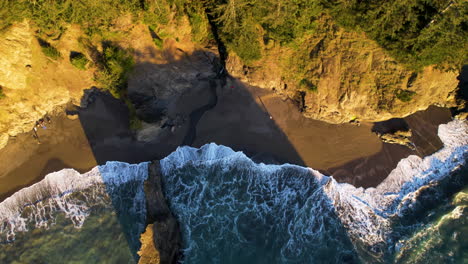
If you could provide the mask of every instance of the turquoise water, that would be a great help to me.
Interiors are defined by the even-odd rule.
[[[416,227],[414,231],[399,243],[401,246],[395,254],[394,263],[468,263],[468,188],[466,188],[459,192],[446,201],[439,202],[437,207],[427,212],[425,217],[432,220],[421,221],[420,226]]]
[[[91,214],[86,220],[81,228],[76,228],[71,221],[62,214],[56,215],[55,223],[49,229],[34,229],[28,232],[18,233],[14,242],[6,244],[0,245],[0,263],[135,263],[135,259],[128,244],[125,234],[120,225],[117,215],[112,209],[97,208],[92,210]]]
[[[80,174],[73,170],[65,170],[47,175],[44,180],[17,193],[0,204],[0,263],[134,263],[138,260],[137,253],[140,247],[139,236],[145,227],[146,215],[145,199],[143,189],[143,183],[147,176],[147,164],[130,165],[125,163],[111,162],[104,166],[100,166],[85,174]]]

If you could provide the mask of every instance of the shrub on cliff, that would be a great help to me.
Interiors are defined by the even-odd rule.
[[[78,69],[82,70],[86,70],[89,61],[84,54],[77,52],[72,52],[70,55],[70,63]]]
[[[44,55],[54,60],[60,59],[61,57],[61,55],[59,51],[49,43],[39,38],[38,37],[38,41],[40,45],[42,51]]]
[[[317,90],[317,86],[315,85],[310,81],[306,79],[302,79],[299,83],[300,87],[302,87],[306,89],[308,91],[312,92],[316,92]]]
[[[125,91],[128,75],[133,68],[134,62],[132,55],[130,54],[128,50],[125,50],[112,44],[107,43],[104,47],[102,57],[102,61],[101,68],[98,72],[96,76],[96,80],[102,85],[102,87],[110,91],[113,96],[120,98]]]
[[[208,37],[206,15],[210,17],[215,30],[225,45],[247,62],[261,58],[261,38],[270,39],[282,45],[295,42],[306,34],[316,33],[315,21],[324,12],[329,13],[339,25],[351,30],[363,31],[399,61],[416,70],[428,65],[436,64],[453,69],[459,69],[468,59],[466,44],[468,37],[468,1],[456,0],[435,0],[431,1],[411,0],[387,1],[355,0],[265,0],[261,1],[243,0],[206,0],[200,1],[178,0],[83,0],[79,1],[65,0],[16,1],[5,0],[0,2],[0,32],[13,23],[28,19],[38,27],[39,34],[46,37],[59,36],[67,27],[69,23],[78,24],[90,35],[106,32],[114,25],[116,19],[130,13],[133,19],[143,21],[149,25],[164,24],[172,19],[171,14],[176,12],[175,20],[185,13],[189,17],[195,41],[201,41]],[[330,26],[326,31],[333,32],[335,26]]]
[[[398,99],[403,102],[407,102],[411,101],[413,97],[416,93],[414,91],[406,90],[398,90],[395,94]]]
[[[0,100],[6,97],[6,96],[3,91],[3,87],[0,86]]]
[[[62,1],[54,0],[27,1],[9,0],[0,1],[0,30],[16,22],[20,22],[24,19],[28,19],[38,26],[39,30],[39,34],[43,34],[48,36],[55,35],[59,35],[64,32],[67,27],[67,23],[72,23],[81,25],[88,34],[98,33],[105,30],[108,30],[116,18],[126,13],[137,13],[141,8],[141,3],[148,1],[132,0],[84,0],[76,1],[66,0]]]
[[[24,1],[14,1],[2,0],[0,3],[0,33],[6,30],[13,24],[17,22],[21,22],[27,16],[28,12],[28,3]]]

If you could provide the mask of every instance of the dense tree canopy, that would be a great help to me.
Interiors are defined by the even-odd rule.
[[[108,29],[114,19],[125,13],[133,13],[135,18],[140,18],[147,24],[167,23],[167,15],[171,10],[179,14],[187,14],[196,32],[203,32],[203,17],[209,16],[221,39],[229,49],[237,54],[246,62],[257,60],[261,57],[261,41],[273,40],[282,45],[287,45],[305,34],[313,34],[316,29],[316,20],[323,12],[331,15],[338,24],[350,30],[362,31],[375,40],[395,58],[415,70],[427,65],[435,64],[457,68],[467,63],[468,37],[468,2],[463,0],[400,0],[396,1],[384,0],[377,1],[367,0],[204,0],[197,1],[183,0],[80,0],[6,0],[0,2],[0,32],[16,21],[28,18],[35,22],[43,33],[51,35],[62,31],[67,23],[81,24],[90,35]]]

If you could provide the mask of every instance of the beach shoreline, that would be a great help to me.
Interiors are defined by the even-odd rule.
[[[332,176],[339,181],[367,187],[378,185],[396,165],[400,159],[417,153],[403,146],[382,143],[372,131],[372,124],[362,124],[358,126],[350,124],[336,125],[304,118],[293,103],[283,99],[269,91],[253,87],[244,88],[235,83],[225,87],[218,87],[218,104],[202,116],[196,128],[196,138],[192,146],[197,147],[212,142],[230,147],[237,151],[242,151],[258,162],[282,164],[287,163],[310,167]],[[92,105],[78,111],[79,119],[70,120],[64,110],[51,117],[52,122],[47,129],[38,128],[38,134],[42,144],[38,144],[32,133],[24,133],[10,140],[7,146],[0,151],[0,158],[3,162],[0,166],[0,200],[3,200],[20,189],[40,181],[49,173],[66,168],[72,168],[82,173],[112,160],[133,163],[162,159],[180,146],[188,130],[188,126],[183,126],[175,131],[167,131],[158,140],[146,142],[137,141],[128,127],[129,122],[128,111],[124,104],[108,95],[103,94],[97,96]],[[404,120],[414,119],[412,128],[426,134],[432,142],[436,136],[438,123],[445,122],[450,119],[449,110],[440,108],[430,108],[427,113],[417,113]],[[428,141],[422,154],[427,155],[437,150],[442,145]],[[225,88],[233,86],[232,90]]]

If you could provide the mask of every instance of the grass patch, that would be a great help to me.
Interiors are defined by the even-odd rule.
[[[163,40],[159,38],[155,38],[154,37],[153,42],[159,49],[162,49],[163,47]]]
[[[416,93],[416,92],[408,90],[398,90],[395,95],[399,100],[403,102],[407,102],[411,101],[413,97]]]
[[[164,48],[163,47],[163,40],[159,38],[153,38],[153,43],[160,49]]]
[[[78,69],[82,70],[86,70],[88,65],[89,61],[84,54],[77,52],[71,52],[70,57],[70,63]]]
[[[316,92],[317,90],[317,86],[312,83],[312,82],[304,78],[305,79],[303,79],[299,82],[299,86],[306,89],[308,91],[312,92]]]
[[[164,48],[163,47],[163,42],[164,42],[162,38],[157,34],[156,33],[156,28],[153,26],[148,26],[149,31],[152,38],[154,44],[160,49]]]

